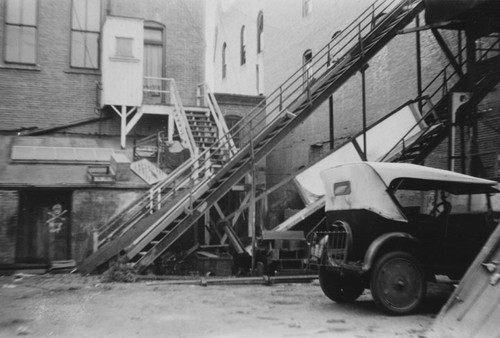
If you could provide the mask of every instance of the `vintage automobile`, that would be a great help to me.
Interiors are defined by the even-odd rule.
[[[361,295],[365,288],[369,288],[376,304],[387,313],[399,315],[407,314],[418,308],[425,296],[427,281],[434,281],[436,275],[447,275],[451,280],[460,279],[496,226],[492,211],[490,195],[498,192],[495,188],[496,182],[448,171],[413,164],[360,162],[333,167],[322,172],[321,176],[325,189],[326,226],[313,232],[311,254],[318,264],[320,284],[325,295],[338,303],[354,301]]]

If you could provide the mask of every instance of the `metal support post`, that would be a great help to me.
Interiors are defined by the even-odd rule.
[[[362,109],[363,137],[363,150],[364,156],[363,160],[366,161],[368,160],[367,155],[367,150],[366,123],[366,85],[365,72],[365,68],[364,65],[361,71],[362,81]]]
[[[249,214],[249,227],[250,233],[252,237],[252,264],[251,268],[252,274],[255,272],[256,266],[256,232],[255,217],[255,213],[256,205],[255,207],[256,199],[256,179],[254,151],[253,137],[252,128],[252,122],[250,122],[250,150],[251,172],[251,189],[250,193]]]
[[[367,155],[367,150],[366,127],[366,85],[365,72],[368,67],[364,59],[364,48],[362,38],[361,27],[362,26],[358,25],[359,34],[358,39],[359,37],[360,51],[360,59],[362,62],[361,71],[360,69],[361,74],[362,86],[362,112],[363,134],[363,160],[366,161],[368,160]]]
[[[417,70],[416,68],[417,74],[417,85],[418,97],[422,97],[422,77],[421,56],[421,49],[420,30],[417,29],[416,34],[416,52]],[[422,109],[423,109],[423,105],[422,100],[418,100],[418,107],[421,114],[423,114]],[[417,28],[420,27],[420,20],[419,15],[417,15],[415,20],[417,20],[415,24]]]
[[[124,149],[126,148],[126,137],[127,121],[127,117],[126,106],[121,106],[121,115],[120,113],[121,119],[121,148]]]
[[[470,155],[473,154],[478,154],[479,150],[477,138],[478,138],[478,129],[476,111],[477,113],[477,105],[472,97],[473,104],[471,107],[466,120],[469,126],[469,140],[467,150],[467,174],[475,176],[479,176],[479,159],[477,155]],[[468,86],[473,98],[475,93],[476,81],[477,76],[476,71],[476,39],[470,32],[466,32],[467,71],[469,75],[469,81]]]
[[[333,150],[334,148],[334,107],[333,96],[332,94],[329,98],[329,132],[330,132],[329,136],[330,136],[329,140],[330,150]]]

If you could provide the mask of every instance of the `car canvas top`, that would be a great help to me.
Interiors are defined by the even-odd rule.
[[[322,171],[320,175],[325,186],[326,200],[325,211],[363,209],[372,211],[386,218],[398,221],[407,222],[407,218],[395,203],[387,192],[388,188],[395,189],[426,190],[443,189],[454,194],[495,193],[499,191],[494,188],[497,182],[434,168],[419,165],[402,163],[359,162],[333,167]]]

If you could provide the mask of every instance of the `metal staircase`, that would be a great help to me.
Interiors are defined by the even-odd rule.
[[[208,149],[217,141],[218,137],[218,133],[217,128],[215,124],[210,118],[210,111],[206,110],[186,110],[186,115],[189,125],[192,132],[195,143],[197,144],[201,151]]]
[[[383,157],[380,161],[416,163],[420,164],[443,140],[449,136],[450,128],[452,127],[449,114],[451,98],[451,93],[466,91],[470,74],[465,73],[461,75],[453,68],[450,62],[444,69],[433,78],[423,91],[425,98],[423,109],[428,110],[424,117],[427,127],[418,137],[411,140],[402,139],[394,148]],[[481,51],[476,66],[476,79],[473,94],[466,105],[473,106],[478,104],[500,81],[500,36],[491,36],[482,39],[488,39],[490,47]],[[467,61],[464,59],[459,66],[463,69]],[[441,85],[436,87],[436,83],[443,79]],[[433,106],[432,101],[438,102]]]
[[[449,114],[450,96],[452,92],[457,91],[464,92],[468,81],[468,73],[461,76],[453,68],[450,61],[423,89],[424,96],[408,102],[422,102],[422,108],[426,111],[413,127],[382,157],[377,161],[386,162],[398,162],[421,163],[449,134],[450,127]],[[490,47],[480,52],[477,68],[478,75],[475,87],[476,91],[468,103],[475,104],[481,101],[487,93],[491,91],[500,81],[500,39],[497,35],[484,38],[489,40]],[[315,202],[309,205],[273,229],[274,231],[303,230],[309,235],[318,227],[324,225],[324,210],[325,200],[323,196]],[[462,67],[467,63],[464,58],[460,66]],[[361,133],[350,138],[355,140]],[[382,120],[394,113],[382,117]],[[419,132],[412,132],[418,127]],[[316,224],[313,228],[310,224]],[[433,101],[437,102],[434,106]],[[458,55],[454,58],[458,59]]]
[[[230,132],[243,134],[242,147],[216,172],[212,164],[218,160],[219,151],[230,148],[230,142],[224,135],[211,147],[207,149],[169,177],[168,182],[162,182],[171,189],[160,199],[161,203],[157,203],[153,214],[138,219],[117,231],[102,247],[80,265],[80,271],[89,272],[116,255],[121,254],[142,271],[173,244],[238,182],[253,170],[254,164],[269,154],[286,135],[305,120],[314,110],[351,77],[363,68],[368,60],[380,50],[424,8],[421,0],[407,0],[396,3],[391,0],[376,1],[335,38],[329,42],[313,59],[308,69],[299,69],[275,91],[266,97],[266,105],[260,105],[240,121]]]

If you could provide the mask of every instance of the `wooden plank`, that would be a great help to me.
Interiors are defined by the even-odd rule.
[[[265,240],[305,240],[304,233],[303,231],[262,231],[262,239]]]
[[[484,268],[481,264],[485,262],[500,261],[500,225],[496,229],[492,234],[477,257],[472,264],[459,285],[441,311],[433,325],[429,331],[429,338],[464,336],[469,337],[499,337],[498,326],[498,321],[500,309],[500,284],[494,285],[490,284],[491,273]],[[497,265],[497,270],[500,269]]]
[[[286,231],[292,228],[297,224],[310,216],[316,212],[324,208],[325,204],[325,195],[319,199],[292,216],[271,230],[276,231]]]
[[[498,321],[500,317],[500,292],[497,292],[497,296],[496,301],[491,301],[491,311],[485,314],[486,317],[484,321],[481,321],[481,325],[478,326],[475,331],[475,337],[485,337],[500,338],[499,323]]]

